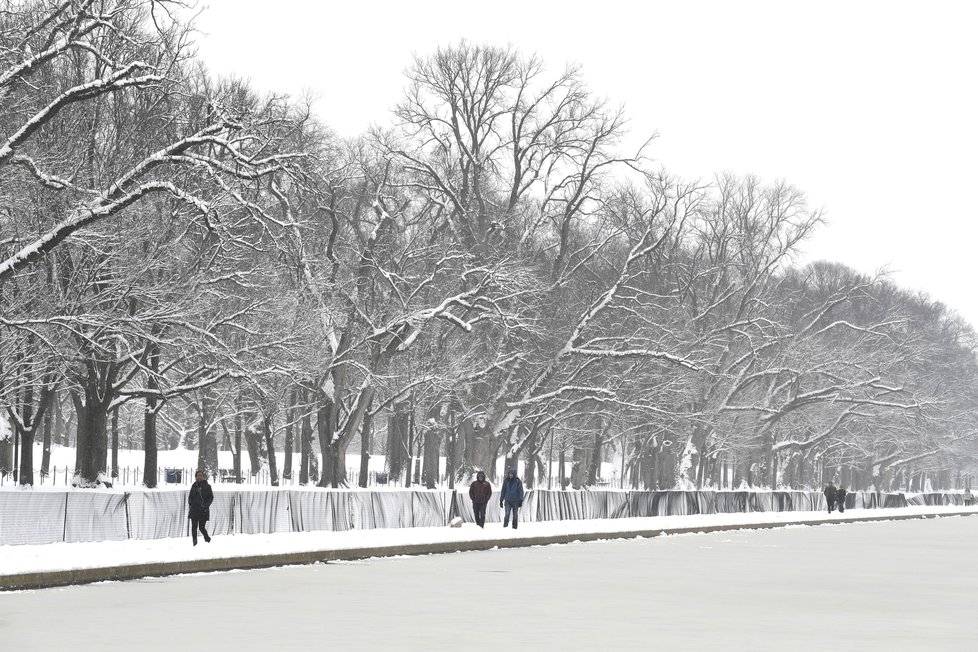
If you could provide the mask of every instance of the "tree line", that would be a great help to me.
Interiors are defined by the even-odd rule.
[[[345,455],[358,442],[364,482],[370,453],[384,452],[390,472],[431,487],[440,482],[439,458],[446,458],[449,483],[522,460],[528,485],[555,474],[577,487],[598,483],[601,463],[616,454],[629,487],[764,485],[810,487],[840,476],[853,487],[911,486],[929,476],[947,485],[975,471],[977,377],[974,330],[951,310],[927,297],[829,261],[797,265],[799,247],[823,222],[801,191],[787,184],[721,173],[709,181],[679,179],[649,159],[654,143],[626,152],[624,113],[594,95],[573,65],[556,71],[515,49],[461,42],[415,58],[390,124],[344,140],[316,118],[309,102],[259,91],[241,79],[213,77],[193,53],[193,31],[167,0],[0,0],[0,403],[18,436],[20,484],[34,484],[33,441],[43,441],[42,474],[51,445],[75,440],[75,484],[90,487],[116,470],[120,433],[142,439],[146,487],[155,487],[159,447],[192,441],[202,469],[216,470],[219,444],[250,456],[251,468],[332,487],[347,485]]]

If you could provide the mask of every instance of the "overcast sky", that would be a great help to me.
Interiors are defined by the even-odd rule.
[[[312,0],[204,0],[198,45],[202,58],[214,72],[249,77],[257,89],[318,96],[318,115],[342,136],[354,136],[373,123],[385,124],[404,87],[403,73],[414,53],[425,54],[463,38],[539,54],[555,73],[570,62],[582,65],[584,78],[597,94],[625,107],[635,143],[658,133],[650,154],[672,172],[688,178],[710,178],[718,170],[755,174],[766,180],[785,179],[806,192],[813,207],[824,208],[828,223],[806,244],[804,260],[831,259],[868,273],[886,267],[899,285],[927,292],[978,326],[978,290],[974,281],[978,246],[978,206],[971,197],[978,175],[978,2],[728,2],[510,1],[319,2]]]

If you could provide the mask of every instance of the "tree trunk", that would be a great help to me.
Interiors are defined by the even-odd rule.
[[[456,475],[458,471],[458,448],[459,434],[456,422],[456,412],[454,407],[450,407],[449,416],[450,421],[447,433],[446,444],[446,473],[450,490],[455,488]]]
[[[197,431],[198,447],[198,455],[197,470],[203,470],[208,477],[212,476],[218,472],[218,458],[217,441],[213,422],[213,414],[214,410],[212,398],[207,390],[203,390],[203,394],[197,404],[199,418]]]
[[[70,440],[69,429],[65,423],[63,409],[60,394],[56,394],[53,398],[54,420],[54,440],[61,445],[66,447],[70,445]]]
[[[273,415],[269,414],[263,416],[262,423],[263,432],[265,440],[270,476],[272,486],[279,486],[279,482],[274,445],[274,433],[272,425]]]
[[[600,471],[602,458],[602,447],[607,426],[602,423],[602,427],[595,431],[594,437],[590,453],[590,458],[588,466],[586,480],[587,486],[595,486],[600,475]]]
[[[365,386],[360,390],[346,419],[342,431],[335,429],[327,448],[327,455],[324,459],[323,477],[319,485],[328,484],[334,488],[347,485],[346,466],[347,449],[355,434],[361,428],[369,407],[372,401],[377,388]]]
[[[158,384],[156,376],[159,368],[160,354],[158,344],[150,344],[146,363],[149,370],[147,386],[151,393],[146,396],[144,414],[144,470],[143,483],[148,489],[157,487],[158,469],[157,414],[161,406],[156,396],[152,392],[158,390]]]
[[[416,429],[414,404],[412,403],[409,415],[408,435],[409,447],[408,451],[409,467],[409,476],[413,474],[413,484],[420,484],[420,451],[421,441]],[[406,486],[411,486],[412,480],[410,477]]]
[[[565,452],[562,446],[559,455],[559,462],[558,469],[560,484],[560,489],[562,490],[566,489],[567,484],[566,479],[566,469]]]
[[[535,462],[536,456],[535,445],[535,441],[528,441],[525,450],[524,474],[523,478],[524,484],[527,489],[533,489],[536,483],[536,466]],[[536,434],[532,435],[535,439]]]
[[[293,387],[290,393],[290,401],[286,411],[284,451],[283,480],[291,480],[293,473],[292,467],[294,426],[296,421],[297,410],[297,406],[299,402],[299,392],[298,387]]]
[[[239,482],[243,479],[241,464],[242,438],[243,428],[240,401],[240,397],[236,397],[235,402],[234,429],[234,473]]]
[[[21,444],[17,478],[18,484],[22,486],[30,486],[34,485],[33,468],[33,437],[35,429],[32,425],[34,404],[33,406],[34,397],[33,386],[29,381],[23,389],[22,402],[19,419],[14,425]]]
[[[157,417],[159,407],[155,396],[147,396],[144,414],[144,470],[143,483],[148,489],[157,487],[158,469]]]
[[[20,459],[17,478],[18,484],[22,486],[32,486],[34,483],[33,466],[33,443],[34,433],[33,429],[23,429],[18,425],[14,425],[18,432],[21,445],[20,452]]]
[[[108,419],[107,410],[108,399],[93,396],[90,388],[86,386],[86,395],[84,399],[76,393],[72,393],[77,417],[76,436],[77,441],[75,472],[77,477],[76,482],[78,486],[87,487],[95,486],[101,473],[106,472],[107,438],[106,428]]]
[[[331,445],[336,427],[336,413],[333,397],[321,390],[318,398],[317,421],[317,430],[319,438],[320,449],[323,461],[323,471],[318,486],[323,487],[329,487],[334,476],[330,476],[338,466],[335,457],[338,453]]]
[[[407,445],[409,417],[407,400],[394,403],[392,414],[388,418],[388,433],[386,451],[386,464],[388,472],[391,478],[399,478],[402,472],[407,467]]]
[[[476,471],[482,470],[490,481],[494,481],[496,477],[496,465],[494,457],[494,451],[490,450],[491,428],[477,422],[471,417],[466,417],[460,423],[461,437],[463,444],[463,461],[465,470],[470,476],[474,476]]]
[[[250,475],[253,477],[257,475],[261,467],[261,445],[259,439],[259,434],[253,425],[249,425],[243,428],[243,432],[245,439],[250,461]]]
[[[426,488],[431,489],[435,488],[440,478],[440,453],[442,434],[442,429],[439,423],[433,424],[429,421],[425,426],[423,435],[424,439],[424,458],[422,476],[422,481]]]
[[[311,459],[313,455],[312,448],[312,416],[309,406],[309,393],[306,389],[302,389],[302,401],[305,407],[301,422],[300,439],[300,472],[299,483],[304,486],[310,482]]]
[[[769,431],[764,437],[764,448],[765,464],[767,471],[767,476],[770,487],[772,490],[777,488],[778,471],[777,467],[778,461],[778,457],[774,450],[773,446],[774,442],[773,433]]]
[[[373,425],[369,406],[363,420],[363,425],[361,429],[361,447],[359,477],[358,485],[364,489],[368,486],[370,451],[371,450]]]
[[[52,430],[54,419],[50,407],[44,416],[43,424],[42,457],[40,470],[40,474],[42,478],[49,476],[50,462],[50,450],[52,442]],[[55,399],[52,396],[52,401]]]
[[[588,468],[590,459],[589,450],[579,444],[575,444],[572,451],[571,484],[575,490],[581,489],[586,485]]]
[[[111,462],[111,478],[119,478],[118,465],[119,435],[118,414],[119,410],[117,406],[111,412],[111,435],[112,439]]]

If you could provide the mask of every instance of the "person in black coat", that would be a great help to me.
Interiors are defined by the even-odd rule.
[[[825,488],[823,492],[825,496],[828,508],[828,513],[831,514],[835,506],[836,502],[836,497],[837,491],[834,485],[830,482]]]
[[[845,511],[845,505],[846,497],[848,492],[845,488],[840,486],[836,493],[836,501],[838,508],[839,512],[842,513]]]
[[[206,480],[205,471],[197,470],[195,477],[195,481],[190,489],[188,498],[189,516],[191,523],[191,531],[194,547],[198,542],[197,534],[198,528],[206,543],[210,542],[211,538],[205,528],[205,524],[209,519],[209,507],[213,501],[213,492]]]
[[[486,479],[485,472],[479,471],[477,474],[477,480],[470,485],[469,490],[469,496],[472,502],[473,510],[476,523],[479,527],[484,529],[487,505],[492,494],[492,489],[490,484]]]

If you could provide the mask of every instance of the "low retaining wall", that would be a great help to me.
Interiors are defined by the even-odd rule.
[[[215,491],[208,530],[218,535],[361,529],[445,526],[456,515],[468,522],[474,522],[471,503],[465,491],[440,490],[390,491],[310,489],[302,490],[265,489],[261,490]],[[188,534],[187,490],[130,492],[95,490],[58,492],[0,491],[0,545],[179,537]],[[825,497],[818,491],[560,491],[536,489],[528,491],[519,517],[525,521],[577,520],[743,512],[777,512],[826,510]],[[908,505],[963,505],[962,493],[919,494],[850,492],[846,501],[849,508],[904,507]],[[502,520],[498,502],[490,501],[486,520]]]

